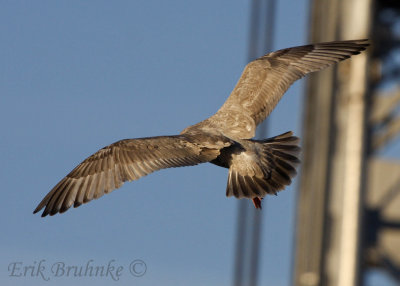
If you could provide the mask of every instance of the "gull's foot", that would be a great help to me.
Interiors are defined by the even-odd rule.
[[[262,209],[262,198],[256,197],[252,199],[254,205],[256,209]]]

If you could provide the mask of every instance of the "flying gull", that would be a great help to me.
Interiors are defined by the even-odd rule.
[[[296,175],[296,168],[299,163],[298,156],[300,152],[299,139],[289,132],[263,140],[254,140],[256,128],[273,110],[283,95],[293,82],[309,73],[321,70],[338,62],[360,53],[368,46],[368,40],[352,40],[322,43],[283,49],[265,55],[249,63],[245,68],[238,82],[229,97],[218,111],[210,117],[194,125],[187,127],[178,135],[121,140],[101,149],[83,161],[59,182],[41,201],[34,211],[35,214],[45,207],[41,217],[65,212],[72,206],[77,207],[121,187],[124,182],[138,179],[160,169],[195,165],[207,162],[229,169],[226,196],[252,199],[256,208],[261,208],[261,199],[268,194],[275,194],[291,183],[291,179]]]

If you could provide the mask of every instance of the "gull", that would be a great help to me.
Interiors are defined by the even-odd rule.
[[[268,194],[275,194],[289,185],[296,174],[296,169],[300,162],[298,158],[300,153],[299,138],[294,136],[290,131],[274,137],[262,140],[251,139],[255,136],[256,128],[271,112],[293,82],[309,73],[318,71],[360,53],[369,45],[367,40],[338,41],[314,44],[288,48],[269,53],[247,64],[239,80],[228,98],[219,110],[212,116],[194,125],[187,127],[178,135],[153,137],[121,140],[101,149],[83,161],[67,175],[43,198],[34,211],[35,214],[44,208],[41,217],[65,212],[72,206],[77,207],[121,187],[124,182],[138,179],[160,169],[195,165],[208,162],[229,169],[226,192],[226,196],[251,199],[256,208],[261,208],[261,199]]]

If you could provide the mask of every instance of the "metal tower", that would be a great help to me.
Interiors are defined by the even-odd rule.
[[[400,280],[400,165],[398,161],[381,159],[382,150],[400,131],[400,117],[398,113],[400,104],[400,1],[358,0],[335,1],[313,0],[312,4],[310,42],[370,38],[371,46],[367,52],[342,63],[337,67],[311,75],[307,83],[303,139],[303,161],[297,212],[296,254],[294,268],[293,284],[306,286],[319,285],[357,286],[363,283],[363,274],[371,267],[383,267]]]

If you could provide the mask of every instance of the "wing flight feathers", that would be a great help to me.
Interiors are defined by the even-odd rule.
[[[364,50],[369,45],[367,40],[353,40],[351,41],[341,41],[322,43],[289,48],[276,51],[265,55],[249,63],[245,68],[238,82],[230,96],[216,114],[209,118],[208,120],[223,130],[225,135],[230,135],[234,138],[248,139],[254,137],[256,126],[264,120],[275,107],[283,95],[293,82],[309,73],[317,71],[325,68],[359,53]]]
[[[129,181],[136,180],[157,170],[174,167],[189,166],[209,161],[215,158],[219,155],[219,149],[202,146],[190,140],[190,136],[180,135],[176,136],[165,136],[135,139],[122,140],[105,147],[95,153],[86,159],[75,168],[65,177],[47,194],[34,211],[36,213],[45,208],[41,216],[53,215],[59,212],[63,213],[72,206],[77,207],[94,199],[96,199],[122,186],[124,182]]]

